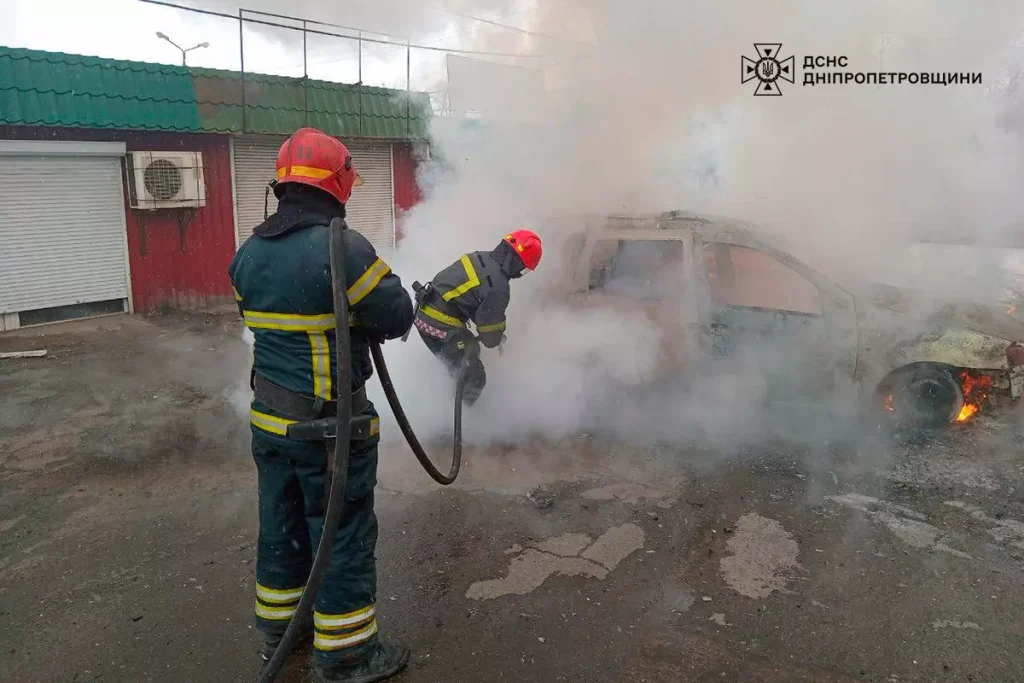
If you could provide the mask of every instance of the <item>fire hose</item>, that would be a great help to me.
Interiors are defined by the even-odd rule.
[[[325,480],[326,506],[321,536],[306,585],[295,613],[273,655],[262,670],[258,683],[269,683],[274,680],[302,634],[301,616],[311,611],[329,561],[336,531],[340,523],[347,480],[352,428],[352,403],[350,391],[338,391],[337,417],[318,420],[332,426],[334,449],[328,448]],[[436,468],[418,440],[401,405],[378,342],[371,342],[370,349],[385,395],[402,432],[420,464],[433,480],[447,486],[456,480],[461,465],[462,443],[462,407],[464,390],[469,368],[479,355],[479,340],[474,337],[463,358],[456,381],[452,464],[448,475],[444,475]],[[351,387],[351,344],[344,254],[345,222],[335,217],[330,224],[330,263],[336,336],[337,387]]]

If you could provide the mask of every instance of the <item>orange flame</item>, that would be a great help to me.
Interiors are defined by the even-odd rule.
[[[979,410],[978,406],[971,404],[964,404],[956,419],[957,422],[965,422],[975,415]]]
[[[885,399],[884,404],[884,410],[891,412],[895,410],[893,404],[893,395],[889,394]]]
[[[1017,309],[1016,305],[1011,305],[1009,309],[1007,310],[1007,314],[1012,316],[1016,313]]]
[[[982,404],[987,399],[988,393],[994,383],[989,375],[982,375],[978,377],[973,377],[965,370],[960,375],[961,384],[964,397],[964,404],[956,419],[958,423],[966,422],[979,412]]]

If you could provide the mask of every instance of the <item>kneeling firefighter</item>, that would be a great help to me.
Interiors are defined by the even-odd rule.
[[[489,349],[498,346],[505,340],[506,318],[505,312],[510,301],[510,280],[520,278],[526,270],[534,271],[541,260],[542,246],[540,238],[531,230],[517,230],[505,236],[494,250],[465,253],[460,259],[440,272],[426,285],[414,284],[417,309],[414,324],[428,349],[445,364],[453,377],[457,375],[474,336],[466,323],[471,320],[476,327],[480,343]],[[478,355],[473,358],[467,371],[464,398],[466,404],[471,405],[479,398],[486,383],[485,369]]]
[[[378,681],[399,672],[409,660],[408,648],[379,641],[375,611],[377,522],[374,505],[380,422],[363,386],[372,374],[369,343],[402,337],[412,327],[413,305],[401,282],[362,235],[348,229],[344,261],[351,333],[351,386],[339,387],[328,227],[332,219],[343,219],[353,186],[362,183],[348,150],[340,141],[312,128],[303,128],[286,141],[278,153],[275,195],[280,201],[276,212],[259,225],[233,258],[228,269],[241,315],[255,338],[251,379],[254,397],[251,407],[252,452],[258,472],[260,530],[257,549],[256,624],[265,639],[261,654],[265,662],[271,658],[293,617],[300,632],[313,639],[313,663],[324,681]],[[337,415],[339,391],[351,392],[352,426],[345,495],[339,524],[311,614],[296,614],[306,584],[325,519],[325,481],[330,434],[299,441],[288,426]]]

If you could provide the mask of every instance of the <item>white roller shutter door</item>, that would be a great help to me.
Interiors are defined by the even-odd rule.
[[[128,298],[129,290],[127,267],[125,213],[120,156],[26,156],[4,154],[0,156],[0,314]]]
[[[386,142],[344,141],[351,153],[358,171],[365,181],[363,185],[354,189],[347,205],[347,220],[350,226],[366,236],[377,249],[390,249],[394,243],[393,186],[391,144]],[[264,220],[264,194],[267,183],[274,177],[277,153],[287,136],[235,136],[232,140],[233,148],[238,244],[242,244],[251,234],[253,229]],[[267,206],[268,213],[276,211],[277,201],[271,193]]]
[[[237,222],[236,228],[239,246],[252,234],[252,230],[264,220],[264,198],[267,184],[275,177],[276,158],[279,148],[288,137],[262,136],[237,136],[232,138],[234,166],[235,195]],[[274,213],[278,202],[271,192],[268,199],[268,213]]]
[[[364,184],[353,189],[352,196],[346,207],[347,223],[353,228],[360,232],[379,250],[390,250],[394,245],[393,199],[391,147],[389,143],[371,145],[363,143],[353,143],[349,146],[356,168],[364,180]]]

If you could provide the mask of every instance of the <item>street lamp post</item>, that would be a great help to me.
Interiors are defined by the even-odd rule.
[[[198,48],[205,48],[209,47],[209,42],[204,42],[200,43],[188,49],[184,49],[172,41],[168,36],[161,32],[157,32],[156,35],[158,38],[166,41],[181,51],[182,57],[182,67],[186,66],[186,53]]]

